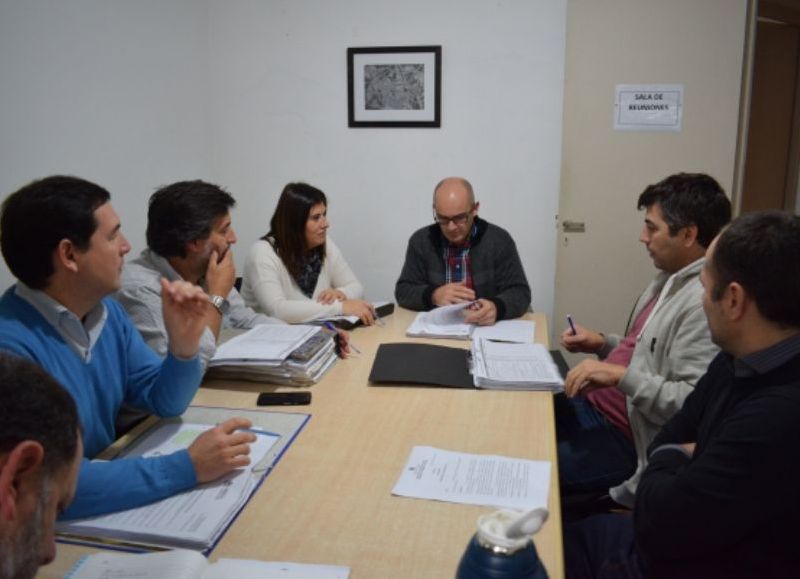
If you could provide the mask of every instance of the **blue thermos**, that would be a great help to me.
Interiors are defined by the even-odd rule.
[[[518,512],[504,510],[480,517],[478,521],[478,530],[471,539],[461,559],[456,574],[456,579],[547,579],[547,573],[539,558],[531,536],[540,528],[547,516],[547,510],[537,509],[520,516]]]

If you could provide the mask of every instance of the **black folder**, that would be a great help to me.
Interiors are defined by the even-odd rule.
[[[565,379],[570,369],[563,355],[560,350],[550,350],[550,353],[557,367],[562,378]]]
[[[475,388],[473,378],[469,370],[469,350],[465,349],[426,344],[408,343],[387,343],[379,346],[369,377],[370,384],[374,386],[403,384],[410,385],[427,385],[462,388]]]

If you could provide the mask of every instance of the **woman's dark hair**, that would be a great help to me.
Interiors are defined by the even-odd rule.
[[[322,203],[327,207],[327,200],[325,195],[321,190],[302,182],[288,183],[284,188],[270,222],[270,231],[262,239],[271,243],[291,275],[296,278],[302,274],[303,266],[308,256],[309,249],[306,243],[305,233],[306,223],[312,208],[316,205]],[[315,248],[324,262],[325,255],[325,244]]]

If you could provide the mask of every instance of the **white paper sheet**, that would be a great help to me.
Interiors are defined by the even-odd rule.
[[[218,347],[214,356],[209,362],[209,366],[213,366],[243,360],[257,360],[262,363],[270,361],[280,363],[293,351],[319,330],[318,326],[302,325],[261,324],[223,343]]]
[[[474,326],[463,322],[463,311],[470,304],[464,303],[438,307],[427,312],[419,312],[407,330],[406,335],[413,337],[434,337],[460,339],[468,339]]]
[[[129,554],[100,552],[84,557],[64,579],[159,579],[167,577],[174,579],[229,579],[233,577],[237,579],[348,579],[350,571],[349,567],[285,562],[272,562],[238,559],[221,559],[211,565],[201,554],[191,551],[179,549],[173,551],[139,554]]]
[[[392,492],[395,495],[467,504],[527,510],[539,507],[547,507],[550,481],[551,462],[512,458],[496,455],[480,455],[449,451],[427,446],[415,446]]]
[[[502,320],[491,326],[478,326],[473,329],[472,336],[473,340],[481,339],[496,341],[518,343],[533,343],[535,334],[535,322],[524,320]]]

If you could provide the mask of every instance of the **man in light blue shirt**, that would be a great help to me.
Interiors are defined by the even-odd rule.
[[[167,456],[98,462],[89,461],[115,439],[114,421],[121,404],[127,403],[162,416],[181,415],[199,387],[202,371],[197,355],[199,339],[205,328],[205,313],[211,305],[203,289],[184,281],[162,281],[163,314],[168,336],[168,353],[162,361],[144,342],[119,304],[106,296],[119,289],[124,256],[130,249],[105,188],[75,177],[53,176],[30,183],[5,199],[0,218],[0,246],[8,267],[19,281],[0,297],[0,348],[36,362],[64,385],[76,402],[84,435],[84,458],[79,475],[75,500],[64,516],[68,518],[88,516],[130,508],[158,500],[216,478],[249,462],[247,454],[254,435],[237,430],[250,426],[247,420],[235,418],[204,433],[188,449]]]

